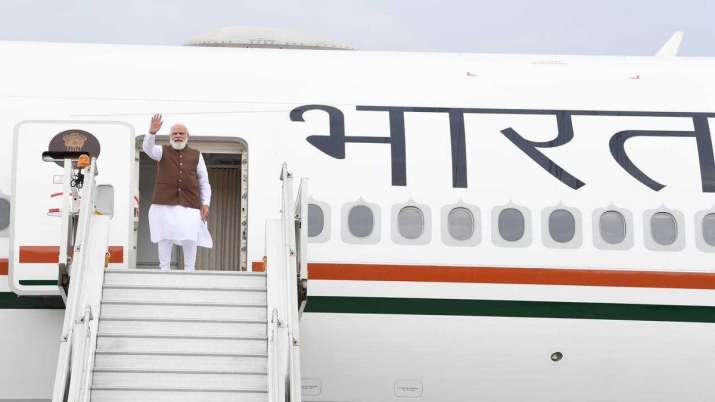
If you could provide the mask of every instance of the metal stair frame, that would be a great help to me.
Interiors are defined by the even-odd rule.
[[[300,328],[299,317],[299,287],[304,283],[302,279],[306,274],[305,265],[307,226],[303,224],[303,219],[306,215],[307,179],[302,180],[296,205],[293,196],[293,179],[284,162],[281,173],[282,189],[281,220],[268,220],[266,224],[266,246],[267,298],[269,319],[268,334],[268,366],[269,402],[301,402]]]
[[[95,177],[97,173],[96,159],[92,158],[90,164],[85,170],[81,201],[77,212],[79,216],[76,233],[69,233],[69,226],[63,222],[63,234],[61,250],[65,247],[67,239],[73,238],[75,242],[68,270],[71,279],[68,291],[53,393],[53,402],[74,401],[89,401],[89,395],[96,342],[105,263],[107,256],[110,221],[113,215],[100,213],[95,204],[100,187],[95,185]],[[69,222],[74,212],[64,203],[65,208],[61,211],[63,220]],[[65,173],[65,188],[69,188],[68,182],[73,178]],[[114,192],[110,186],[103,186],[104,191]],[[73,163],[67,158],[66,166]],[[66,167],[66,172],[72,171]]]

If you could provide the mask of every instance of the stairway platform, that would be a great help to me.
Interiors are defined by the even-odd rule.
[[[124,286],[145,287],[145,286],[175,288],[196,288],[217,287],[223,289],[243,288],[266,289],[266,275],[261,273],[226,271],[196,271],[192,272],[180,271],[170,271],[130,269],[115,269],[106,271],[105,278],[105,286],[116,287]]]
[[[243,275],[266,276],[265,272],[242,271],[230,270],[203,270],[189,271],[173,269],[169,271],[161,271],[158,267],[152,268],[119,268],[111,267],[105,270],[109,273],[150,273],[173,274],[185,274],[194,275],[196,274],[201,275],[205,274],[214,275],[214,274],[221,275]]]

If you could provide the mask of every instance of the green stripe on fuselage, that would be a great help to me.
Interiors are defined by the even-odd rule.
[[[715,307],[706,306],[656,305],[634,304],[525,301],[441,299],[406,298],[354,297],[310,296],[307,301],[304,312],[321,313],[377,314],[468,316],[549,318],[617,320],[690,322],[715,323]]]
[[[64,304],[60,296],[18,296],[17,294],[10,292],[0,292],[0,309],[64,309]]]
[[[57,280],[20,280],[19,283],[24,286],[57,286],[58,282]]]

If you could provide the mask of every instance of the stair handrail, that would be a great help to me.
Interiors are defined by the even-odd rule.
[[[77,295],[83,270],[74,268],[81,266],[82,255],[84,250],[81,246],[81,233],[86,233],[85,227],[89,219],[86,207],[93,197],[95,169],[95,164],[91,163],[84,174],[84,182],[82,186],[82,193],[79,211],[79,220],[77,226],[73,228],[69,228],[65,221],[69,222],[72,218],[73,211],[68,208],[62,208],[61,213],[63,224],[61,243],[66,241],[65,237],[73,237],[76,243],[73,247],[72,263],[67,265],[67,270],[76,280],[70,281],[65,302],[65,312],[58,359],[53,395],[53,402],[65,401],[68,382],[70,378],[73,337],[77,323],[76,312],[78,301]],[[69,188],[72,175],[71,160],[65,160],[65,188]],[[72,230],[76,232],[74,236],[64,232]],[[67,262],[60,260],[60,264]],[[65,198],[69,195],[66,191]],[[71,293],[75,297],[69,297]]]
[[[301,402],[300,351],[300,336],[298,302],[298,292],[300,269],[297,257],[296,232],[296,217],[293,206],[293,184],[292,177],[284,163],[281,170],[282,190],[281,219],[277,221],[268,221],[266,227],[266,260],[268,312],[270,316],[268,332],[269,344],[268,357],[269,402]]]
[[[96,207],[98,188],[95,183],[97,172],[96,158],[92,158],[88,167],[84,169],[81,200],[79,205],[77,225],[70,237],[74,239],[73,251],[67,270],[71,278],[67,294],[66,305],[53,393],[53,402],[77,401],[82,402],[89,401],[92,372],[96,342],[105,260],[107,256],[110,215],[103,215]],[[72,219],[72,210],[61,211],[63,219]],[[74,180],[71,176],[64,180]]]
[[[308,191],[308,178],[302,178],[299,185],[297,197],[292,198],[292,191],[284,201],[283,209],[290,212],[283,214],[283,222],[285,230],[288,234],[289,254],[289,270],[287,270],[288,281],[289,319],[289,328],[290,356],[289,360],[290,368],[290,387],[291,401],[301,401],[301,393],[300,326],[300,315],[302,298],[299,294],[299,290],[305,290],[304,286],[307,282],[307,263],[305,242],[307,238],[307,209],[305,201]],[[292,190],[292,183],[288,187]]]

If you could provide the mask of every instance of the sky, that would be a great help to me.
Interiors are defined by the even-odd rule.
[[[257,26],[284,29],[365,50],[431,51],[444,52],[618,55],[653,55],[675,31],[684,30],[685,36],[680,56],[715,56],[715,1],[709,0],[387,0],[73,0],[0,0],[0,40],[171,45],[183,45],[194,37],[228,26]]]

